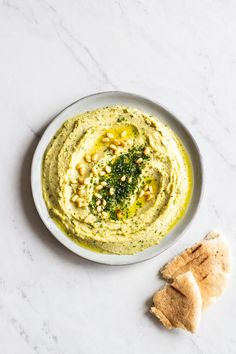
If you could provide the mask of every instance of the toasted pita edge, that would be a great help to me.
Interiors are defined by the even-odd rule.
[[[171,323],[164,314],[160,311],[154,306],[150,308],[150,313],[151,313],[157,317],[161,322],[164,326],[165,327],[170,330],[170,329],[174,328]]]

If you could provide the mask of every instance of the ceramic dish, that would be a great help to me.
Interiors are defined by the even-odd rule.
[[[194,217],[198,208],[202,193],[203,175],[201,157],[196,143],[192,136],[182,123],[171,113],[159,104],[153,101],[135,94],[116,91],[104,92],[91,95],[83,98],[73,103],[57,115],[49,125],[41,138],[34,154],[32,165],[31,176],[32,191],[35,204],[39,214],[42,220],[51,233],[66,247],[76,254],[89,260],[105,264],[116,265],[124,265],[144,261],[160,254],[176,242],[181,236]],[[191,160],[193,172],[193,193],[187,210],[184,216],[165,238],[157,245],[149,248],[135,255],[121,255],[98,253],[83,247],[73,242],[54,222],[49,215],[42,195],[41,178],[42,161],[45,150],[50,141],[57,131],[66,120],[83,112],[93,110],[97,108],[112,105],[124,105],[136,108],[148,114],[152,114],[165,123],[179,136],[189,154]]]

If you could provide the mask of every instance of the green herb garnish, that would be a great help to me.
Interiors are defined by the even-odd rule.
[[[109,214],[110,219],[117,220],[116,210],[121,210],[123,214],[127,216],[127,207],[129,204],[130,199],[132,195],[135,191],[137,187],[142,171],[143,166],[145,162],[149,157],[143,154],[144,145],[131,148],[128,152],[119,156],[114,162],[109,164],[111,168],[111,172],[104,176],[100,177],[98,184],[104,181],[108,184],[98,193],[102,195],[102,199],[106,201],[106,205],[104,206],[103,210]],[[96,203],[97,199],[95,195],[94,195],[91,202],[89,206],[91,211],[95,214],[97,213],[96,208]],[[114,195],[109,195],[110,188],[114,188]],[[139,158],[143,159],[142,163],[136,163]],[[122,176],[126,176],[125,181],[120,180]]]

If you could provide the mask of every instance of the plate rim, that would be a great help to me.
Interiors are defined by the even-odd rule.
[[[42,221],[51,234],[64,246],[76,255],[93,262],[100,264],[120,266],[140,263],[149,260],[162,254],[178,242],[189,228],[196,216],[199,210],[203,197],[205,186],[205,174],[203,160],[201,152],[197,143],[189,128],[185,126],[176,114],[175,114],[164,105],[155,100],[136,93],[132,93],[118,90],[112,90],[110,91],[102,91],[84,96],[73,102],[54,115],[44,130],[38,142],[32,158],[31,169],[31,189],[34,202],[37,211]],[[58,227],[49,215],[46,217],[41,210],[38,203],[37,186],[35,186],[36,174],[35,166],[39,163],[38,159],[40,158],[40,167],[42,164],[43,158],[46,147],[44,146],[43,152],[39,154],[40,149],[44,139],[48,132],[64,112],[74,105],[84,100],[99,96],[116,95],[124,95],[139,100],[144,100],[148,103],[153,104],[161,109],[173,118],[181,128],[189,137],[197,153],[200,170],[200,190],[197,204],[191,217],[187,224],[177,237],[173,238],[173,240],[160,251],[156,253],[148,255],[142,259],[132,259],[132,257],[140,254],[143,252],[140,252],[134,255],[127,255],[105,254],[89,250],[89,255],[81,254],[79,250],[86,251],[87,249],[74,242],[62,231]],[[49,218],[58,231],[58,234],[55,233],[49,222]],[[116,262],[109,260],[109,255],[120,260],[121,261]],[[93,259],[92,254],[99,254],[101,259]],[[129,261],[122,262],[123,257],[130,257]],[[40,184],[39,188],[42,193],[42,187]],[[63,235],[63,237],[59,236],[60,231]],[[44,206],[46,205],[43,199]],[[55,129],[54,134],[57,133]]]

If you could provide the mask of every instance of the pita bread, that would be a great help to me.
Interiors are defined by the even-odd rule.
[[[184,252],[177,256],[164,267],[161,272],[164,278],[164,279],[172,281],[179,275],[188,271],[191,271],[196,279],[201,292],[203,308],[206,308],[213,300],[221,295],[227,284],[228,278],[228,274],[230,271],[231,264],[230,259],[230,250],[223,236],[216,232],[210,232],[203,240],[202,242],[196,244],[192,247],[185,250]]]
[[[176,277],[173,283],[164,287],[163,289],[155,293],[153,299],[154,305],[151,309],[151,313],[158,317],[164,326],[169,329],[176,328],[181,328],[194,333],[197,329],[200,321],[202,305],[201,295],[196,280],[190,271]]]

